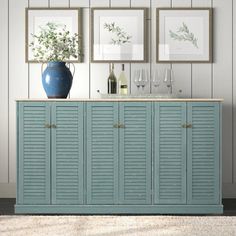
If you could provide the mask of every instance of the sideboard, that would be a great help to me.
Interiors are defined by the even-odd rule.
[[[17,100],[17,198],[15,208],[15,213],[43,214],[56,214],[61,213],[72,214],[214,214],[223,212],[221,192],[221,99],[89,99],[73,100],[69,99],[31,100]]]

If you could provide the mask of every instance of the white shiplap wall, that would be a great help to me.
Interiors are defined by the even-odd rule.
[[[145,7],[149,8],[147,21],[149,34],[149,63],[140,64],[126,63],[125,67],[130,86],[130,90],[133,94],[138,92],[132,81],[132,77],[136,68],[142,67],[147,69],[151,72],[157,68],[162,70],[173,67],[175,75],[175,91],[181,89],[184,96],[191,97],[221,97],[225,99],[223,107],[223,193],[224,197],[236,197],[236,161],[235,157],[236,139],[236,126],[232,124],[236,121],[236,85],[234,81],[236,64],[235,60],[236,52],[233,39],[236,39],[236,5],[232,0],[120,0],[18,0],[1,0],[0,15],[0,26],[1,30],[0,39],[0,107],[1,112],[0,121],[0,197],[14,197],[15,193],[16,169],[16,127],[15,98],[46,98],[42,87],[40,75],[41,65],[37,64],[26,64],[24,52],[25,35],[25,7],[83,7],[83,38],[85,55],[84,62],[76,65],[76,71],[72,89],[70,93],[70,98],[89,97],[98,97],[97,89],[106,93],[106,81],[109,71],[109,63],[97,64],[89,62],[90,17],[89,16],[91,7]],[[156,7],[214,7],[214,64],[156,64]],[[115,73],[120,74],[121,64],[115,64]],[[150,85],[145,88],[147,92],[157,92]],[[164,87],[158,89],[164,91]]]

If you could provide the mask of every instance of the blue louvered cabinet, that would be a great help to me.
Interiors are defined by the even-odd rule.
[[[18,204],[83,204],[83,131],[84,127],[83,122],[83,103],[73,102],[69,103],[59,102],[54,103],[44,102],[22,102],[18,104],[18,179]]]
[[[16,213],[92,214],[198,214],[223,213],[223,206],[221,202],[221,104],[220,100],[204,101],[185,101],[181,99],[161,101],[153,100],[120,101],[112,100],[60,100],[32,101],[25,100],[17,102],[17,202],[15,208]]]
[[[124,103],[110,102],[96,102],[87,104],[87,200],[88,204],[151,204],[151,103],[140,103],[128,102]]]
[[[220,104],[215,102],[196,102],[180,103],[176,102],[172,103],[161,102],[154,105],[154,125],[155,129],[154,136],[154,198],[155,204],[183,204],[200,206],[205,204],[205,206],[221,204],[220,155]]]

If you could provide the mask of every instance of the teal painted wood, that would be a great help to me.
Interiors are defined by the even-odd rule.
[[[125,125],[125,128],[119,128],[119,182],[119,200],[120,204],[151,204],[151,125],[152,111],[150,102],[145,103],[141,102],[120,102],[119,109],[119,123]]]
[[[19,179],[18,181],[19,185],[17,186],[19,194],[19,199],[16,201],[22,204],[50,204],[50,129],[45,128],[45,124],[50,124],[50,108],[48,103],[40,102],[19,102],[19,119],[18,134],[19,150],[18,161],[19,165],[18,174]]]
[[[223,205],[140,205],[142,204],[136,205],[109,205],[76,205],[72,206],[68,205],[33,205],[29,206],[25,205],[15,205],[15,212],[18,214],[26,213],[35,214],[61,214],[59,213],[66,214],[68,213],[73,214],[223,214]]]
[[[221,196],[221,103],[193,102],[194,103],[175,102],[114,102],[17,102],[17,171],[17,204],[15,209],[16,213],[44,213],[115,214],[139,213],[148,214],[197,214],[222,213]],[[180,126],[186,123],[193,123],[193,129],[185,129]],[[57,124],[57,129],[48,129],[43,126],[47,124]],[[152,183],[154,192],[154,205],[151,205],[151,189]],[[125,124],[125,128],[114,128],[113,125],[118,123]],[[152,180],[151,151],[153,156],[154,171]],[[188,190],[186,194],[186,181]],[[153,137],[151,141],[151,130]],[[66,148],[70,145],[70,150]]]
[[[181,126],[186,123],[186,103],[181,102],[160,102],[154,104],[154,167],[154,198],[155,204],[186,204],[186,129]]]
[[[220,128],[219,119],[219,103],[208,103],[204,102],[200,103],[194,102],[196,103],[188,103],[188,113],[187,120],[188,118],[188,123],[192,124],[192,128],[187,130],[188,142],[188,173],[187,177],[188,189],[188,204],[220,204],[220,194],[219,190],[220,184],[220,175],[219,170],[220,166],[220,162],[219,153],[220,149],[219,126]]]
[[[220,162],[219,167],[219,200],[221,205],[222,203],[222,103],[219,102],[218,105],[219,103],[219,138],[220,142],[219,147],[219,157],[220,159],[219,164]]]
[[[113,127],[114,124],[118,124],[118,102],[88,102],[87,105],[87,204],[118,204],[118,129]]]
[[[57,126],[51,129],[52,143],[51,147],[52,153],[52,204],[83,204],[83,157],[84,153],[83,148],[83,102],[55,102],[52,105],[51,117],[52,115],[51,123]]]
[[[16,154],[17,155],[16,160],[17,158],[16,162],[16,166],[17,164],[16,169],[17,173],[16,174],[16,204],[20,204],[20,193],[19,189],[20,191],[19,185],[20,187],[20,182],[19,180],[21,176],[20,177],[19,164],[20,166],[19,159],[20,159],[19,150],[20,145],[19,142],[20,142],[19,135],[19,116],[20,118],[19,109],[19,102],[17,102],[16,105],[16,118],[17,116],[16,123],[16,136],[17,138],[16,143],[17,147]]]

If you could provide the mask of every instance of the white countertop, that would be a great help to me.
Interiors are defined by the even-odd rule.
[[[56,99],[50,99],[44,98],[46,99],[38,98],[34,98],[36,99],[30,98],[31,99],[25,98],[19,98],[21,99],[16,99],[16,101],[39,102],[79,102],[77,101],[86,102],[133,102],[149,102],[153,101],[158,102],[222,102],[225,100],[221,98],[90,98],[92,99],[84,98],[80,98]]]

